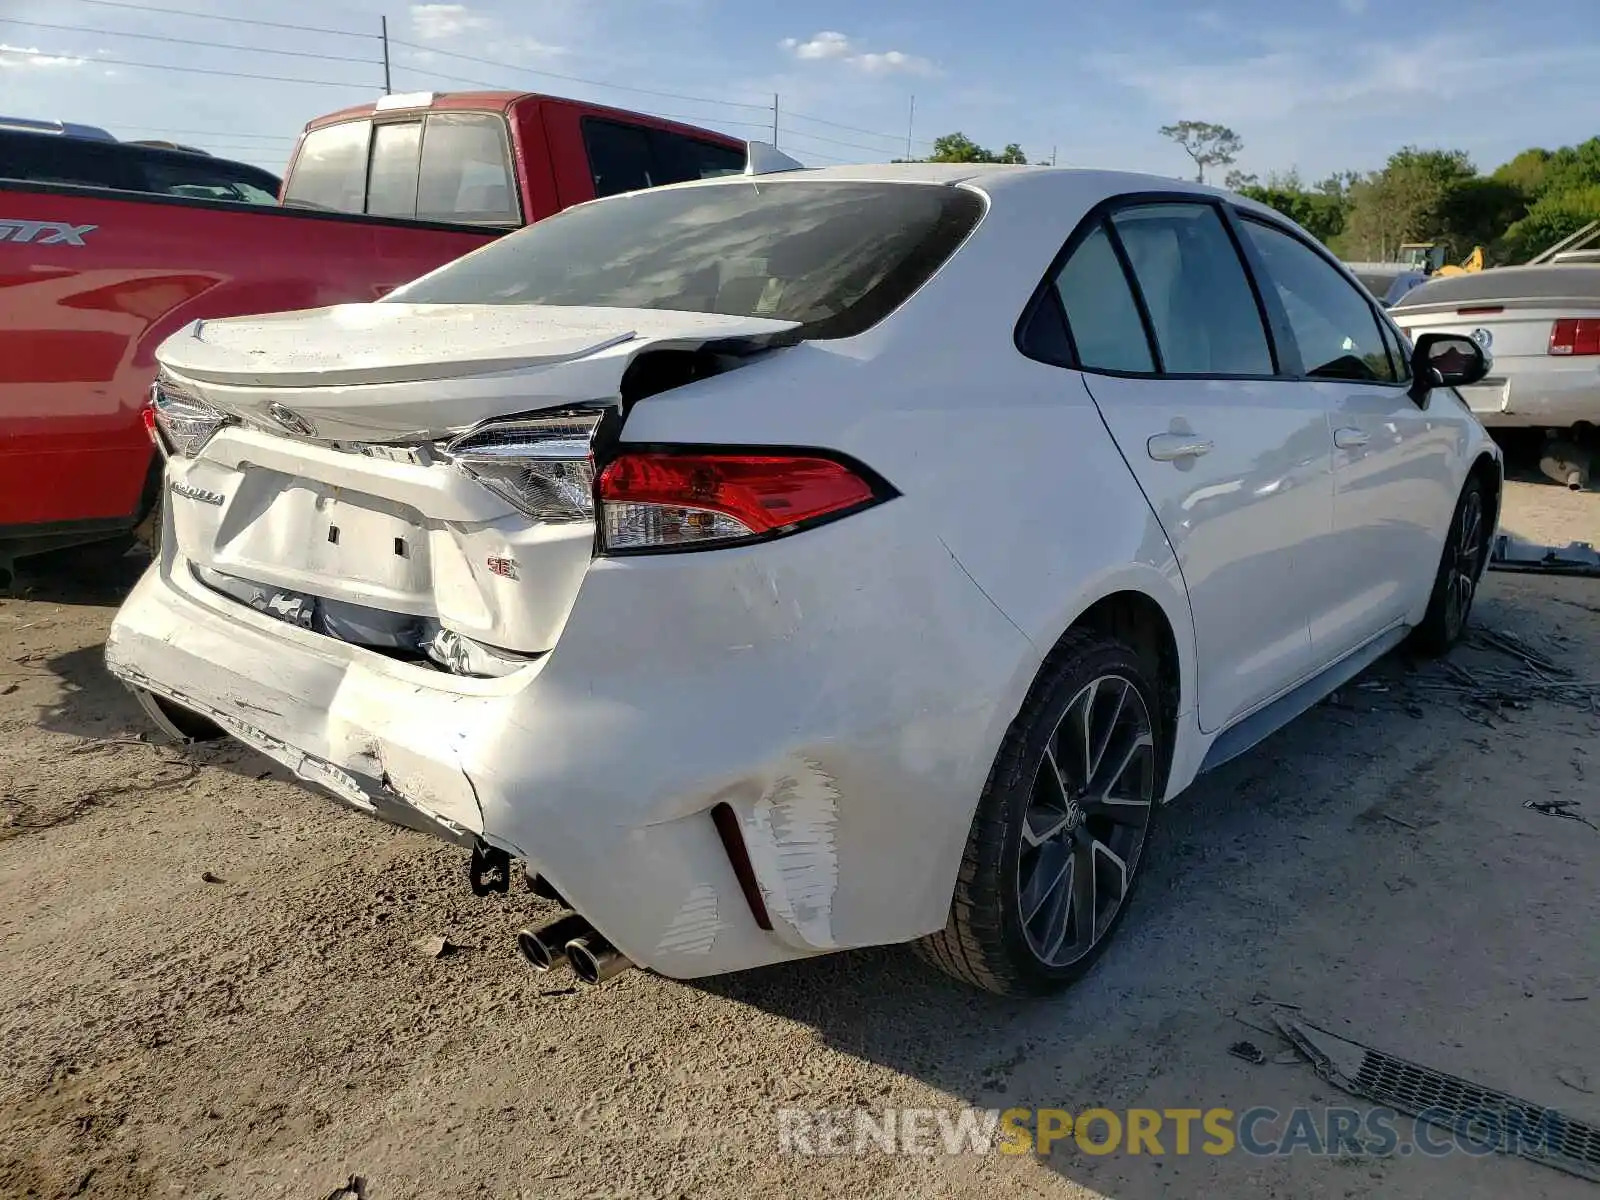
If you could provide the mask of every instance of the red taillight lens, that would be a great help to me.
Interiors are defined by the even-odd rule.
[[[158,450],[162,447],[157,425],[155,409],[152,404],[147,404],[141,411],[141,421],[144,429],[151,442]]]
[[[639,551],[724,545],[778,536],[854,511],[886,497],[886,491],[846,463],[822,455],[651,451],[620,453],[601,473],[598,485],[604,546],[607,551]]]
[[[1600,355],[1600,319],[1590,318],[1565,318],[1554,321],[1547,354],[1561,356]]]

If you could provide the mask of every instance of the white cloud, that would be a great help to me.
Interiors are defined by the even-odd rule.
[[[410,7],[411,28],[414,35],[424,41],[443,41],[455,38],[465,33],[489,31],[493,23],[488,17],[461,4],[415,4]]]
[[[42,55],[36,47],[21,47],[0,43],[0,68],[19,68],[30,67],[44,69],[59,67],[74,67],[82,65],[86,60],[80,57]]]
[[[780,46],[800,61],[835,61],[847,64],[868,74],[905,73],[927,75],[937,73],[931,60],[897,50],[867,51],[843,32],[824,30],[805,40],[790,37],[783,39]]]
[[[796,58],[803,60],[815,60],[848,57],[852,52],[852,43],[845,34],[835,31],[822,31],[810,39],[803,42],[791,37],[783,40],[782,46],[792,52]]]

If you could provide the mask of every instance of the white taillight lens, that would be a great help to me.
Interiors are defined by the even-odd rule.
[[[594,469],[591,438],[603,415],[601,411],[575,411],[497,421],[477,427],[450,443],[446,450],[456,467],[531,517],[548,522],[577,522],[594,520]]]
[[[152,387],[150,402],[150,417],[145,425],[148,430],[152,422],[168,453],[183,457],[194,457],[220,428],[233,419],[209,405],[167,376],[162,375]]]
[[[606,552],[621,553],[719,547],[778,537],[869,507],[895,493],[867,470],[823,454],[708,452],[687,448],[680,451],[622,452],[603,469],[597,489],[602,507],[602,543]]]

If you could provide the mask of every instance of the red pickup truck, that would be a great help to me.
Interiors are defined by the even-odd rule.
[[[6,136],[50,140],[48,150],[9,153],[0,142],[0,584],[18,557],[88,543],[120,555],[159,499],[159,475],[140,415],[155,368],[153,350],[171,333],[194,320],[370,300],[508,231],[597,196],[744,170],[746,145],[716,133],[644,115],[534,94],[488,92],[391,96],[309,122],[299,140],[277,205],[209,199],[197,183],[163,189],[134,182],[121,154],[175,154],[124,143],[31,133]]]

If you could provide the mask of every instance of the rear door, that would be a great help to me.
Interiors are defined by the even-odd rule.
[[[1321,252],[1284,226],[1248,217],[1240,225],[1269,286],[1268,300],[1281,306],[1301,375],[1322,397],[1331,419],[1334,494],[1332,539],[1305,566],[1322,599],[1312,619],[1312,642],[1319,666],[1334,661],[1404,619],[1427,594],[1437,568],[1441,537],[1457,500],[1462,422],[1445,403],[1417,404],[1410,395],[1409,369],[1398,358],[1399,344],[1370,299]]]
[[[1208,201],[1186,198],[1124,203],[1080,230],[1055,283],[1077,362],[1107,426],[1177,553],[1189,595],[1200,663],[1198,705],[1202,728],[1214,731],[1291,686],[1311,669],[1308,615],[1319,601],[1306,582],[1305,563],[1325,541],[1332,521],[1327,421],[1321,396],[1280,372],[1264,315],[1222,208]]]

